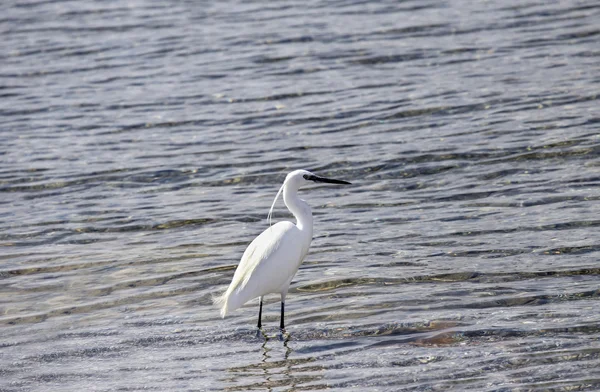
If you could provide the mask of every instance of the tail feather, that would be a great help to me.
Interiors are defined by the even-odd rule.
[[[213,295],[212,300],[214,305],[218,306],[220,309],[220,314],[222,318],[226,318],[225,317],[228,313],[229,309],[228,308],[228,293],[227,291],[220,295]]]

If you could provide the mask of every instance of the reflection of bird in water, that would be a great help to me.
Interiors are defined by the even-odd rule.
[[[263,296],[270,293],[279,293],[281,297],[281,310],[280,329],[284,330],[284,304],[290,283],[307,253],[312,240],[313,222],[311,210],[307,203],[298,197],[297,192],[301,186],[313,183],[351,184],[349,182],[319,177],[306,170],[297,170],[288,174],[283,184],[279,190],[272,205],[268,216],[269,222],[277,199],[282,192],[285,204],[297,220],[297,224],[287,221],[280,222],[268,228],[252,241],[244,253],[229,287],[225,293],[215,299],[215,303],[221,307],[221,316],[224,317],[230,312],[237,309],[250,300],[260,296],[259,306],[258,329],[261,325]]]
[[[293,351],[288,345],[288,340],[284,341],[282,347],[278,344],[271,344],[273,341],[267,338],[263,343],[260,350],[261,358],[246,364],[239,366],[233,366],[228,368],[229,373],[235,375],[226,381],[234,383],[239,382],[245,384],[223,389],[232,391],[243,390],[278,390],[284,386],[286,390],[295,391],[301,384],[308,383],[314,383],[324,378],[325,369],[322,365],[315,363],[317,359],[311,356],[307,357],[298,357],[291,359],[288,358]],[[312,363],[309,372],[305,366]],[[250,379],[252,383],[246,384]]]

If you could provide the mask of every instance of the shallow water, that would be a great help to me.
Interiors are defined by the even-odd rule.
[[[538,2],[526,1],[282,2],[165,3],[149,1],[65,2],[51,1],[4,2],[0,7],[2,28],[0,186],[0,391],[274,390],[493,390],[600,390],[600,241],[599,29],[600,5],[593,1]],[[278,296],[268,296],[263,317],[266,337],[256,335],[257,303],[251,303],[222,321],[210,298],[225,289],[246,245],[267,226],[266,213],[286,173],[299,167],[353,182],[352,187],[316,186],[301,192],[313,209],[315,224],[312,248],[295,279],[286,303],[287,337],[278,339]],[[291,219],[280,201],[274,219]]]

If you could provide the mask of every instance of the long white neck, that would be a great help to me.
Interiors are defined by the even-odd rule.
[[[288,184],[284,186],[283,194],[284,202],[287,207],[293,214],[297,221],[296,225],[300,230],[309,232],[312,239],[313,219],[311,209],[307,203],[298,197],[297,193],[298,189]]]

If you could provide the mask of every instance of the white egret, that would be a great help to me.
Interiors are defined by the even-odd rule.
[[[282,191],[285,204],[297,220],[296,225],[288,221],[283,221],[269,227],[251,242],[245,251],[237,268],[231,283],[226,291],[213,301],[220,307],[220,313],[223,318],[230,312],[239,308],[250,300],[259,297],[259,305],[258,328],[262,326],[261,321],[263,296],[270,293],[279,293],[281,297],[281,308],[280,329],[284,331],[284,309],[285,299],[291,282],[308,251],[312,239],[313,229],[313,220],[311,210],[308,204],[296,195],[299,188],[313,182],[319,183],[350,184],[349,182],[320,177],[306,170],[296,170],[287,175],[273,202],[268,215],[269,225],[274,207]]]

